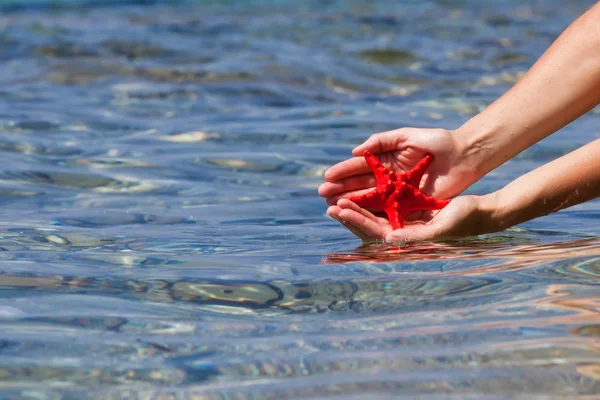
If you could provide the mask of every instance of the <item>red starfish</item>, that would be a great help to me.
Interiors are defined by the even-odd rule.
[[[394,230],[403,227],[403,221],[410,212],[416,210],[431,210],[440,209],[446,206],[451,200],[437,200],[422,193],[419,188],[420,181],[433,159],[432,155],[428,154],[411,170],[398,175],[384,166],[370,151],[366,150],[363,155],[376,178],[376,188],[372,191],[365,194],[348,198],[361,207],[381,210],[385,211]]]

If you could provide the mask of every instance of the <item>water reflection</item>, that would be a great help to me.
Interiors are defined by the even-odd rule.
[[[358,248],[351,252],[329,254],[321,262],[325,264],[364,263],[404,263],[421,261],[456,260],[480,260],[493,261],[492,265],[479,266],[468,271],[453,272],[436,271],[436,275],[463,275],[484,274],[530,268],[550,262],[581,257],[586,257],[584,264],[594,263],[600,256],[600,241],[596,238],[588,238],[547,243],[518,244],[536,241],[527,237],[494,236],[486,238],[469,240],[470,241],[408,243],[401,246],[386,244],[369,244]],[[575,269],[580,267],[580,263],[576,263],[569,268]]]
[[[491,300],[496,296],[500,301],[507,292],[521,293],[519,307],[526,307],[525,301],[528,297],[542,303],[549,303],[553,309],[568,310],[568,300],[554,298],[572,285],[584,284],[600,276],[600,242],[596,239],[581,239],[562,243],[511,245],[493,244],[469,246],[464,243],[453,245],[445,243],[409,245],[405,247],[384,245],[361,247],[355,257],[350,254],[329,256],[328,262],[357,262],[359,269],[362,264],[373,264],[372,268],[362,269],[364,275],[347,278],[329,276],[321,280],[303,280],[301,276],[294,279],[245,280],[204,278],[200,279],[188,277],[180,280],[144,278],[122,280],[98,277],[92,273],[88,276],[32,276],[4,274],[0,276],[0,285],[6,289],[37,290],[44,289],[93,292],[105,295],[132,293],[137,297],[160,301],[176,301],[211,306],[225,313],[233,308],[243,308],[255,310],[279,309],[287,313],[324,312],[412,312],[426,306],[428,308],[475,307],[482,299],[484,304],[501,304]],[[98,254],[92,258],[128,268],[135,266],[180,268],[187,263],[182,260],[132,258],[128,256],[118,257]],[[101,246],[104,242],[93,238],[75,240],[49,233],[38,241],[53,244],[47,250],[54,250],[57,246]],[[546,278],[565,283],[549,285],[541,300],[533,280]],[[586,286],[574,286],[573,291],[582,294],[586,293]],[[431,269],[431,261],[441,262],[439,270]],[[66,259],[92,261],[91,256]],[[451,264],[457,260],[473,264]],[[558,322],[543,316],[549,324]],[[426,265],[426,271],[419,270],[419,265]],[[578,297],[577,304],[581,305],[584,297]],[[365,255],[373,251],[371,259]],[[565,255],[566,247],[571,251]],[[478,262],[483,258],[485,263]]]

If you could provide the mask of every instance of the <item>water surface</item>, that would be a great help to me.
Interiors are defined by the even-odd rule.
[[[600,391],[600,202],[593,201],[497,234],[450,243],[360,246],[359,241],[325,214],[326,204],[315,194],[325,168],[349,156],[351,148],[373,133],[404,126],[455,128],[507,90],[571,21],[594,1],[417,1],[266,1],[5,1],[0,3],[0,156],[0,399],[105,399],[384,398],[591,398]],[[600,117],[595,111],[513,159],[468,190],[484,194],[597,137]]]

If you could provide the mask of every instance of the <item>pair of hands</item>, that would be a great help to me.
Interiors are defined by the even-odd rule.
[[[362,155],[366,149],[375,154],[386,167],[398,173],[410,170],[428,153],[434,154],[434,161],[429,168],[421,183],[421,190],[426,194],[439,199],[447,199],[458,195],[479,178],[456,132],[442,129],[428,129],[405,128],[373,135],[362,144],[352,150],[354,157],[334,165],[325,172],[325,182],[319,188],[319,195],[325,198],[329,206],[327,213],[365,242],[383,240],[391,242],[439,239],[482,233],[488,212],[483,209],[481,196],[465,196],[455,197],[443,210],[413,212],[408,217],[403,228],[394,231],[385,215],[376,215],[352,202],[346,198],[370,191],[375,185],[375,178]]]

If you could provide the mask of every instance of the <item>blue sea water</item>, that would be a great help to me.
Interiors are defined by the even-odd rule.
[[[325,168],[350,156],[350,149],[372,133],[407,126],[455,128],[506,91],[569,23],[595,2],[575,0],[498,1],[444,0],[394,2],[385,0],[223,1],[23,1],[0,1],[0,385],[0,399],[187,399],[398,398],[417,399],[594,398],[600,391],[600,202],[592,201],[496,234],[449,243],[365,246],[325,213],[326,205],[316,192]],[[600,116],[597,109],[515,158],[470,188],[469,193],[487,193],[599,136]]]

